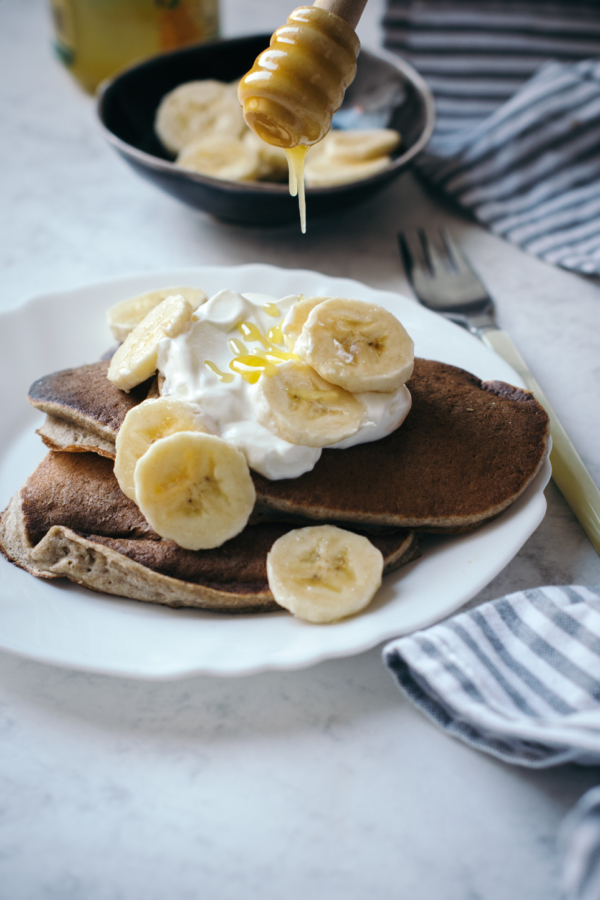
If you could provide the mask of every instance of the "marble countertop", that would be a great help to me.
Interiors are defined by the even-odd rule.
[[[600,776],[599,770],[568,766],[539,773],[508,767],[447,737],[403,700],[375,649],[357,657],[327,662],[299,672],[263,674],[244,679],[195,678],[171,683],[146,683],[60,670],[0,653],[0,900],[86,900],[228,898],[318,898],[410,897],[414,900],[555,900],[559,899],[557,833],[563,815]],[[96,123],[93,101],[80,91],[50,53],[48,12],[43,0],[4,0],[0,5],[2,215],[0,219],[1,311],[39,294],[127,274],[192,265],[261,262],[351,277],[377,287],[409,293],[397,255],[395,232],[419,225],[449,225],[495,296],[500,320],[530,364],[596,481],[600,481],[599,283],[549,266],[494,237],[405,175],[383,196],[332,221],[311,222],[304,238],[296,228],[248,229],[214,221],[175,202],[135,176],[104,142]],[[550,583],[600,583],[600,561],[554,484],[549,484],[547,517],[516,557],[473,602],[523,588]],[[284,0],[223,0],[223,32],[228,35],[274,28],[290,11]],[[366,46],[377,45],[382,2],[371,0],[359,33]]]

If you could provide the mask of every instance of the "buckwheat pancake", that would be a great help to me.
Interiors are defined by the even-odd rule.
[[[29,391],[28,398],[30,403],[47,414],[46,422],[37,432],[51,449],[78,452],[92,451],[114,460],[116,435],[128,411],[156,392],[156,379],[151,379],[126,393],[115,387],[106,377],[111,360],[104,359],[95,363],[61,371],[44,377],[33,383]]]
[[[293,524],[277,523],[249,525],[240,535],[213,550],[189,551],[155,533],[133,502],[122,493],[114,476],[111,461],[96,454],[50,452],[0,517],[0,548],[10,560],[36,576],[51,579],[63,577],[96,591],[177,607],[184,606],[231,612],[255,612],[279,609],[269,589],[266,568],[266,556],[275,540],[293,528]],[[401,528],[393,533],[367,536],[384,556],[384,575],[419,556],[414,533]]]
[[[341,451],[325,449],[314,470],[298,478],[272,481],[252,472],[258,498],[253,521],[297,519],[350,523],[369,529],[385,526],[453,533],[469,530],[500,514],[520,496],[538,472],[548,452],[549,426],[547,415],[531,394],[501,382],[483,382],[460,368],[419,358],[408,385],[414,404],[404,424],[388,437]],[[90,450],[114,459],[116,434],[128,410],[157,388],[148,382],[126,395],[105,379],[106,362],[50,375],[32,385],[29,400],[50,416],[40,432],[45,443],[56,450]]]
[[[314,469],[294,480],[270,481],[253,472],[258,506],[274,513],[300,514],[315,520],[350,521],[363,527],[386,525],[413,528],[418,531],[459,533],[471,529],[500,514],[518,498],[536,476],[547,456],[549,441],[549,421],[546,412],[529,393],[499,381],[485,383],[461,369],[438,362],[416,359],[414,373],[407,385],[413,398],[413,406],[402,426],[386,438],[339,451],[325,449]]]

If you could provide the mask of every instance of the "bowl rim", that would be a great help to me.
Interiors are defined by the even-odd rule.
[[[96,101],[96,114],[105,139],[120,153],[148,168],[234,193],[263,194],[287,195],[289,190],[287,183],[260,181],[232,181],[218,178],[191,171],[133,146],[112,132],[104,122],[104,106],[108,90],[120,79],[131,72],[141,68],[156,57],[154,56],[125,68],[102,82],[98,87]],[[404,153],[392,160],[388,166],[373,175],[352,182],[320,187],[306,187],[306,194],[323,195],[334,194],[342,190],[376,183],[387,178],[394,170],[405,167],[427,144],[434,130],[436,115],[433,94],[423,77],[404,59],[383,49],[361,48],[360,52],[391,65],[414,87],[424,103],[425,123],[421,134],[413,145]],[[263,37],[261,33],[214,40],[200,45],[191,45],[200,47],[239,43],[243,41]],[[190,50],[190,47],[183,47],[157,56],[168,57]]]

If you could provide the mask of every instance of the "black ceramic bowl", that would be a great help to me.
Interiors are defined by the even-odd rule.
[[[156,110],[163,95],[186,81],[210,78],[230,82],[240,77],[250,68],[256,57],[269,43],[270,35],[255,35],[191,47],[154,57],[123,72],[102,86],[98,102],[98,114],[109,142],[140,175],[187,204],[224,220],[251,225],[274,225],[298,219],[298,201],[289,195],[287,185],[263,182],[231,182],[188,171],[175,166],[155,134],[153,126]],[[389,125],[401,132],[402,138],[400,152],[385,170],[359,182],[329,187],[307,189],[307,213],[309,218],[346,209],[380,191],[403,171],[425,145],[433,129],[434,107],[430,92],[422,78],[401,58],[382,53],[379,57],[364,50],[360,53],[356,79],[347,92],[343,107],[358,106],[381,83],[397,84],[399,103],[395,106]]]

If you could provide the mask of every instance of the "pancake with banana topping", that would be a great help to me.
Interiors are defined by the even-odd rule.
[[[230,612],[259,612],[282,608],[274,601],[267,579],[266,557],[275,542],[294,527],[284,523],[249,524],[238,536],[214,549],[202,551],[185,550],[173,541],[161,538],[150,526],[134,502],[122,493],[114,476],[111,461],[95,454],[50,452],[0,517],[0,548],[10,560],[38,577],[53,579],[63,577],[100,592],[177,607],[184,606]],[[391,533],[369,536],[369,540],[383,554],[385,575],[419,556],[414,533],[401,529]]]
[[[529,393],[499,382],[484,383],[464,370],[434,361],[416,359],[414,372],[408,384],[414,404],[402,427],[383,439],[342,450],[324,450],[313,470],[297,478],[272,481],[252,472],[257,496],[254,518],[353,522],[363,527],[392,526],[428,531],[458,532],[473,528],[503,511],[515,501],[537,474],[547,453],[549,432],[547,414]],[[54,449],[73,450],[73,429],[80,429],[75,449],[86,449],[114,459],[116,435],[128,410],[146,398],[150,385],[142,385],[127,395],[105,380],[106,362],[50,375],[34,384],[28,397],[34,406],[52,415],[40,431],[45,442]]]
[[[291,295],[279,299],[224,290],[202,303],[186,289],[163,298],[150,295],[124,302],[132,327],[117,350],[98,363],[55,373],[33,383],[28,400],[48,417],[38,433],[52,450],[0,517],[0,547],[8,558],[38,577],[64,578],[101,592],[170,605],[229,611],[265,611],[282,605],[309,621],[328,622],[360,610],[370,601],[384,574],[418,556],[415,531],[457,533],[470,530],[506,511],[534,479],[548,453],[549,418],[530,393],[500,382],[483,382],[458,367],[414,357],[414,343],[397,319],[382,307],[357,300]],[[295,547],[291,563],[282,548]]]

